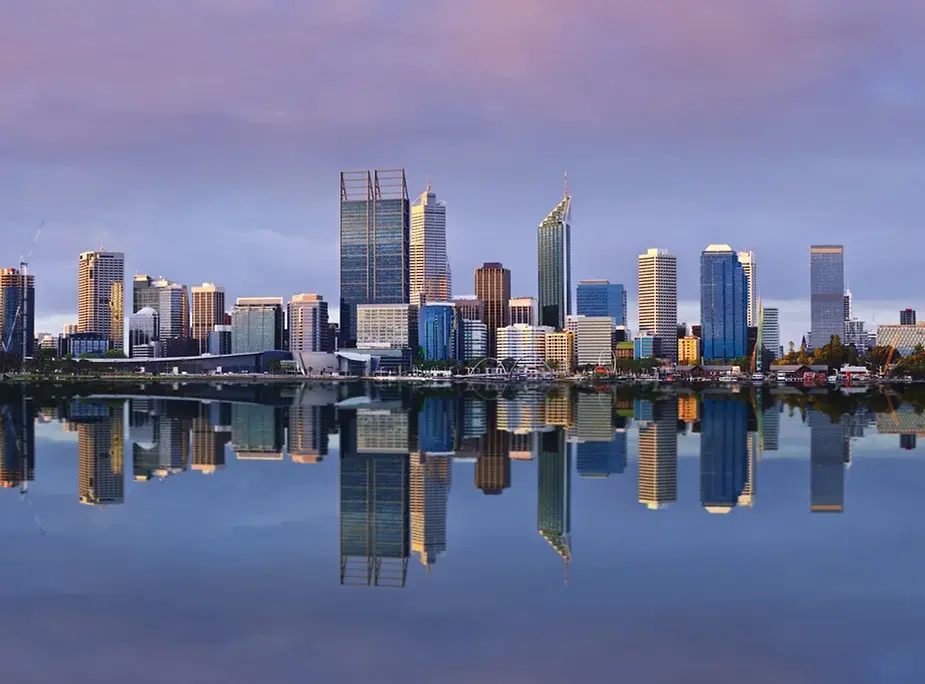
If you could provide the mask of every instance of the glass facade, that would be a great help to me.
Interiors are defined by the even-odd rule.
[[[340,323],[344,346],[350,346],[356,339],[356,305],[361,304],[390,303],[409,303],[409,260],[410,206],[403,170],[394,172],[368,172],[341,174],[340,243],[341,304]]]
[[[232,353],[254,353],[271,350],[281,350],[283,346],[283,331],[284,327],[282,301],[277,303],[238,305],[232,310]]]
[[[626,291],[622,284],[610,283],[606,281],[579,281],[577,288],[576,302],[578,315],[593,316],[608,316],[614,319],[616,326],[626,326]]]
[[[747,278],[735,252],[725,246],[710,246],[701,255],[701,293],[702,357],[705,361],[714,360],[728,360],[747,356],[747,315],[748,311]]]
[[[35,305],[33,281],[32,276],[27,276],[29,285],[23,289],[24,276],[17,274],[10,276],[0,274],[0,339],[0,352],[8,345],[8,352],[18,358],[23,357],[23,326],[25,326],[25,356],[34,356],[34,317]]]
[[[730,509],[736,505],[740,496],[745,490],[748,479],[748,404],[741,402],[703,399],[701,410],[701,503],[706,508]]]
[[[826,345],[834,335],[843,335],[844,323],[844,296],[845,292],[844,281],[844,254],[842,245],[815,245],[810,247],[811,311],[811,339],[814,346]]]
[[[810,462],[810,479],[811,499],[810,508],[812,512],[824,512],[839,513],[844,510],[844,473],[846,463],[850,462],[850,440],[847,433],[846,423],[834,422],[831,417],[817,410],[811,410],[809,414],[809,423],[811,431]]]
[[[643,335],[635,338],[633,342],[634,348],[634,358],[637,359],[651,358],[656,356],[655,344],[656,338],[650,335]]]
[[[539,325],[552,327],[557,330],[562,330],[565,326],[565,318],[572,313],[571,290],[570,241],[570,197],[566,195],[540,225],[538,231],[538,303]]]
[[[419,327],[418,331],[421,357],[427,361],[455,361],[459,359],[460,353],[460,338],[455,308],[450,305],[435,304],[422,306],[419,311]]]
[[[423,453],[434,454],[448,454],[454,452],[455,446],[454,406],[452,401],[445,397],[426,397],[418,414],[418,450]]]

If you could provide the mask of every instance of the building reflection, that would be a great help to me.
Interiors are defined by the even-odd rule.
[[[135,480],[148,480],[154,477],[163,478],[184,472],[188,467],[190,459],[190,433],[200,406],[194,402],[164,400],[160,399],[129,399],[128,404],[129,438],[132,443],[132,472]]]
[[[653,510],[659,509],[677,500],[678,420],[678,403],[669,401],[654,402],[640,399],[634,406],[634,414],[639,422],[638,502]]]
[[[125,503],[125,456],[123,402],[115,406],[101,403],[77,402],[78,409],[72,413],[71,418],[76,424],[78,439],[78,500],[83,504],[104,506]]]
[[[236,403],[231,405],[231,444],[238,460],[283,460],[284,428],[282,408],[274,406],[240,403]]]
[[[191,446],[192,462],[191,469],[204,474],[212,474],[225,467],[225,456],[226,448],[231,440],[231,404],[213,402],[206,404],[200,404],[198,414],[192,421],[191,430]]]
[[[503,430],[498,429],[498,402],[490,402],[486,408],[486,430],[481,442],[481,450],[477,457],[475,469],[475,486],[487,495],[499,495],[511,486],[510,434]]]
[[[541,433],[538,463],[538,529],[540,534],[564,560],[566,576],[572,553],[571,540],[571,458],[567,448],[565,431],[559,429]]]
[[[19,488],[24,492],[28,487],[28,483],[35,479],[35,434],[36,410],[31,399],[22,396],[18,404],[0,405],[0,488]]]
[[[738,504],[749,483],[748,438],[748,405],[741,401],[703,397],[701,409],[701,504],[709,513],[727,513]]]
[[[832,418],[818,410],[810,410],[808,418],[811,433],[810,440],[810,510],[814,513],[841,513],[844,509],[844,473],[846,464],[850,462],[850,444],[845,424],[834,422]]]
[[[613,395],[609,393],[578,394],[576,406],[575,422],[568,432],[568,440],[574,444],[576,467],[579,477],[588,478],[605,478],[612,474],[620,474],[624,472],[627,460],[627,439],[625,428],[616,432],[613,399]],[[621,419],[620,423],[623,427],[626,423]]]

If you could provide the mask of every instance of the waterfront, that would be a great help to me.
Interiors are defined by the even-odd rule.
[[[504,393],[329,383],[261,388],[183,386],[171,397],[104,395],[95,397],[4,396],[0,527],[7,549],[1,593],[7,610],[0,649],[8,663],[5,681],[280,681],[377,676],[386,681],[605,681],[642,677],[655,682],[919,682],[925,667],[920,644],[925,625],[925,603],[920,582],[925,526],[917,512],[925,465],[916,437],[925,433],[921,408],[900,398],[884,403],[821,394],[780,397],[755,392],[652,395],[578,392],[569,387]]]

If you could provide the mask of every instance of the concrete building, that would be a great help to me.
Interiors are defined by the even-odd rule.
[[[256,353],[283,349],[284,314],[283,313],[283,297],[246,297],[237,299],[232,312],[232,354]]]
[[[476,297],[484,303],[484,322],[487,326],[488,336],[488,350],[490,356],[497,357],[496,330],[510,325],[510,312],[509,305],[511,290],[511,272],[498,262],[487,262],[475,270],[475,283]]]
[[[462,340],[461,347],[461,357],[463,361],[468,362],[487,357],[488,355],[488,335],[487,326],[481,320],[461,319]]]
[[[626,291],[622,284],[611,283],[607,280],[583,280],[578,282],[577,291],[577,314],[589,316],[609,316],[614,319],[615,326],[626,326],[627,314],[627,298]]]
[[[560,330],[565,328],[567,316],[573,313],[572,309],[570,247],[571,200],[566,179],[565,188],[563,197],[538,227],[537,255],[538,259],[538,324]]]
[[[357,306],[356,311],[357,322],[356,327],[357,348],[375,347],[394,348],[406,348],[416,351],[419,345],[418,324],[418,307],[410,304],[366,304]]]
[[[750,251],[739,251],[737,255],[737,259],[743,270],[746,280],[747,310],[747,327],[758,327],[758,305],[757,268],[754,252]]]
[[[645,253],[638,256],[638,285],[639,333],[653,335],[656,355],[673,360],[677,350],[677,260],[674,255],[659,249],[650,249]]]
[[[151,357],[151,343],[159,342],[159,323],[157,311],[150,307],[145,307],[129,316],[129,357]]]
[[[700,362],[700,339],[692,336],[687,336],[678,340],[678,363],[681,365],[694,365]]]
[[[288,304],[288,317],[289,347],[291,351],[319,352],[328,350],[327,338],[328,330],[328,305],[319,294],[295,294]]]
[[[483,302],[475,296],[470,296],[466,297],[458,297],[452,300],[460,319],[469,320],[473,320],[485,322],[485,307]]]
[[[575,334],[575,358],[577,366],[595,365],[599,364],[609,366],[612,361],[613,346],[612,335],[614,327],[614,320],[609,316],[592,316],[579,315],[568,317],[567,322],[568,330]]]
[[[451,272],[446,245],[446,203],[438,200],[428,181],[426,189],[411,206],[410,235],[410,302],[419,306],[427,302],[446,302],[452,297]]]
[[[545,365],[545,335],[555,330],[550,326],[530,326],[522,324],[517,324],[497,329],[497,356],[498,360],[513,359],[517,360],[517,370],[542,369]]]
[[[209,334],[207,345],[207,352],[212,355],[224,355],[231,354],[232,346],[232,325],[216,325]]]
[[[842,245],[814,245],[810,247],[811,313],[811,338],[807,345],[810,349],[827,344],[834,335],[842,336],[844,328],[845,312],[844,250]]]
[[[200,353],[205,353],[208,348],[208,339],[215,326],[224,324],[225,306],[225,291],[223,287],[208,282],[191,288],[191,337],[199,343]]]
[[[18,358],[34,356],[35,338],[35,299],[34,276],[24,274],[15,268],[0,269],[0,351],[4,351]]]
[[[777,308],[771,307],[767,307],[762,309],[761,316],[762,338],[763,347],[772,354],[775,360],[781,356],[780,335],[779,312]]]
[[[558,332],[550,332],[545,335],[545,355],[546,363],[551,367],[563,373],[571,373],[575,367],[575,334],[569,330]]]
[[[112,348],[122,349],[124,345],[124,327],[120,324],[124,315],[124,254],[120,252],[109,252],[101,250],[80,253],[78,264],[78,330],[82,333],[94,333],[103,336],[110,341]]]
[[[535,298],[529,297],[522,297],[509,299],[510,321],[511,324],[537,325],[537,302]]]

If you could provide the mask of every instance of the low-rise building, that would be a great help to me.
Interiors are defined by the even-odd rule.
[[[877,330],[877,346],[894,346],[901,355],[906,356],[914,352],[917,346],[925,346],[925,323],[920,322],[913,325],[880,325]]]
[[[686,336],[678,339],[678,363],[682,365],[693,365],[698,363],[700,359],[700,353],[699,349],[700,343],[700,339],[693,336]]]
[[[551,367],[563,373],[569,373],[575,368],[575,337],[573,332],[566,330],[567,331],[545,333],[545,359],[547,364]]]
[[[634,341],[617,341],[614,346],[614,354],[617,359],[634,359]]]
[[[613,342],[614,319],[609,316],[592,316],[578,315],[567,317],[567,327],[575,336],[575,359],[578,366],[596,365],[601,364],[609,365],[611,361]]]
[[[107,352],[112,348],[110,341],[106,335],[90,332],[80,332],[67,335],[59,338],[59,343],[58,356],[63,357],[69,355],[76,359],[85,356],[101,356]]]
[[[207,348],[209,354],[214,355],[223,355],[231,353],[232,343],[232,325],[215,325],[209,334]]]
[[[517,360],[517,369],[537,369],[545,367],[545,335],[555,330],[551,327],[545,326],[531,326],[523,324],[517,324],[497,329],[497,356],[500,360],[511,359]]]
[[[648,333],[644,333],[637,336],[634,340],[634,359],[653,358],[656,354],[656,338]]]
[[[391,348],[396,349],[407,348],[417,351],[419,343],[418,334],[418,307],[410,304],[362,304],[357,306],[357,348]]]

